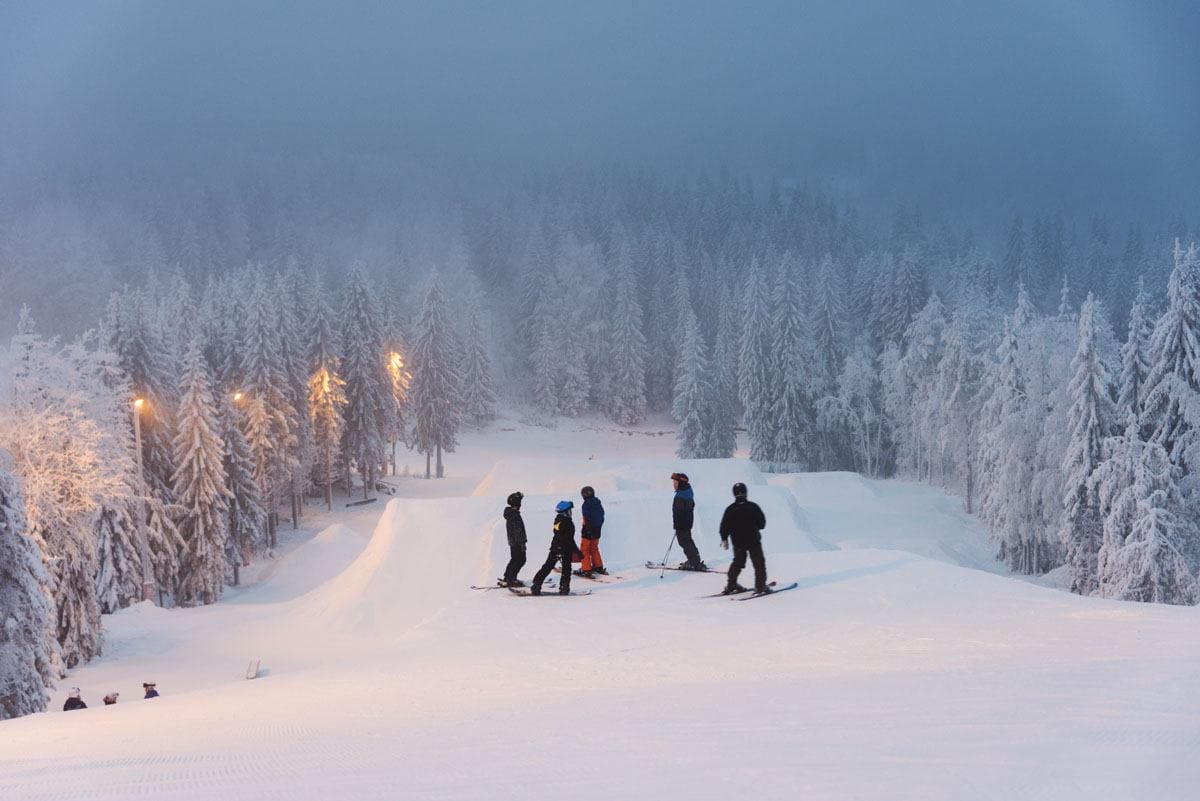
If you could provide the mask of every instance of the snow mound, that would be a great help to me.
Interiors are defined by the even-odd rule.
[[[362,533],[345,525],[334,524],[321,531],[312,538],[276,562],[261,578],[261,584],[247,591],[239,600],[249,602],[274,602],[290,600],[300,596],[339,574],[359,556],[368,540]]]
[[[984,527],[963,509],[961,502],[932,487],[903,481],[866,479],[855,473],[802,473],[771,476],[770,486],[788,491],[799,508],[799,515],[814,542],[823,547],[845,549],[879,549],[900,550],[950,564],[1001,573],[1004,567],[998,563]]]

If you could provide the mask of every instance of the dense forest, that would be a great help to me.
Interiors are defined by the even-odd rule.
[[[1014,572],[1060,572],[1075,592],[1138,601],[1196,604],[1200,548],[1197,425],[1200,421],[1200,257],[1182,216],[1157,224],[1039,213],[994,221],[987,231],[927,220],[910,204],[881,217],[827,192],[704,174],[680,182],[628,171],[524,178],[501,192],[401,193],[374,171],[361,169],[350,175],[314,174],[288,185],[250,180],[170,192],[128,188],[121,202],[68,203],[52,194],[5,207],[0,219],[0,278],[14,315],[0,416],[0,612],[9,622],[0,650],[0,717],[45,708],[44,687],[102,650],[100,616],[146,597],[177,605],[213,603],[248,561],[271,551],[281,515],[295,522],[310,505],[371,491],[399,446],[426,455],[426,476],[440,476],[463,427],[487,425],[500,407],[530,423],[553,426],[562,418],[599,414],[624,427],[667,413],[677,422],[680,458],[727,458],[740,446],[769,471],[846,470],[934,483],[960,497],[991,529],[998,557]]]

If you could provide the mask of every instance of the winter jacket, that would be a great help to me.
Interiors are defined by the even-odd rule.
[[[575,526],[569,514],[560,513],[556,515],[553,527],[553,535],[550,548],[551,553],[561,556],[565,555],[573,557],[578,550],[574,541]]]
[[[585,538],[597,538],[605,519],[604,510],[601,502],[597,497],[593,496],[583,501],[581,512],[583,520],[581,536]]]
[[[152,689],[147,690],[143,700],[148,699],[155,698],[159,697],[159,693],[156,689],[150,688]]]
[[[79,698],[68,698],[64,704],[63,711],[71,711],[81,709],[86,709],[87,705]]]
[[[766,524],[765,517],[761,509],[756,503],[740,498],[726,508],[722,518],[719,531],[722,542],[727,542],[731,536],[735,543],[746,542],[759,534]]]
[[[503,514],[506,524],[508,542],[510,549],[525,549],[527,544],[527,537],[525,527],[519,510],[510,506],[504,509]]]
[[[694,524],[694,509],[695,505],[693,491],[690,484],[684,484],[675,492],[672,506],[673,522],[673,528],[677,531],[690,531]]]

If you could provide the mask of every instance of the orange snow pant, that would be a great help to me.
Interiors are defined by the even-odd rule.
[[[582,562],[580,567],[581,571],[586,573],[595,569],[603,567],[603,562],[599,548],[599,538],[580,538],[580,548],[583,554]]]

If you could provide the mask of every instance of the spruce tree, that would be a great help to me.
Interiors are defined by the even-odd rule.
[[[1068,449],[1062,463],[1066,493],[1063,499],[1064,514],[1060,534],[1072,579],[1072,591],[1084,595],[1093,594],[1099,586],[1098,556],[1102,542],[1103,517],[1092,479],[1094,473],[1104,458],[1105,441],[1114,433],[1116,411],[1111,394],[1111,377],[1105,359],[1105,339],[1112,339],[1098,301],[1090,293],[1080,312],[1078,345],[1071,369]]]
[[[738,388],[748,435],[751,459],[761,464],[770,462],[773,458],[777,428],[773,419],[775,383],[773,379],[774,331],[767,287],[761,267],[754,261],[747,272],[742,309],[742,329],[738,362]]]
[[[457,433],[462,419],[458,401],[461,391],[460,358],[450,325],[440,278],[436,269],[430,277],[417,325],[413,357],[412,403],[414,420],[412,440],[418,452],[427,455],[426,478],[430,478],[430,458],[436,454],[436,476],[441,479],[444,475],[442,452],[453,452],[457,445]]]
[[[1118,384],[1119,390],[1117,402],[1119,413],[1124,416],[1132,412],[1136,417],[1141,414],[1145,383],[1150,372],[1149,353],[1154,327],[1150,318],[1149,299],[1143,279],[1140,275],[1137,282],[1137,291],[1130,310],[1126,341],[1121,350],[1121,371]]]
[[[237,419],[239,412],[231,402],[225,399],[220,405],[223,430],[223,461],[226,480],[228,533],[226,556],[233,569],[233,584],[240,585],[240,567],[247,563],[249,553],[263,551],[267,546],[266,512],[262,504],[260,490],[254,478],[254,457]]]
[[[737,357],[739,349],[739,335],[736,322],[738,304],[729,292],[725,292],[720,301],[720,313],[710,363],[711,389],[709,396],[711,405],[707,415],[708,431],[703,451],[707,458],[731,458],[736,450],[736,423],[739,415],[737,384]]]
[[[224,583],[228,529],[228,495],[224,458],[224,445],[201,340],[198,336],[192,342],[185,358],[183,391],[174,441],[174,454],[177,467],[174,477],[175,495],[183,509],[179,526],[185,549],[177,591],[177,599],[182,605],[213,604],[220,596]]]
[[[48,699],[46,689],[57,678],[60,660],[59,647],[54,635],[54,600],[50,588],[50,577],[42,563],[37,545],[27,529],[23,500],[12,470],[12,461],[7,452],[0,450],[0,721],[45,710]]]
[[[815,399],[832,392],[836,372],[813,377],[821,371],[814,364],[804,307],[805,303],[802,286],[804,276],[801,265],[789,254],[784,256],[780,266],[776,297],[774,328],[768,377],[772,402],[763,430],[774,440],[767,451],[774,470],[799,471],[813,462]],[[837,432],[822,432],[825,445],[822,454],[823,460],[832,461]]]
[[[608,414],[619,425],[635,425],[642,422],[646,415],[645,368],[647,353],[646,343],[642,329],[643,312],[637,297],[637,288],[628,245],[624,244],[618,250],[613,276],[614,292],[610,318]]]
[[[482,313],[478,300],[472,296],[466,315],[463,341],[465,346],[461,368],[462,382],[461,402],[464,419],[473,425],[479,426],[495,418],[496,397],[492,384],[491,370],[482,321]]]
[[[684,311],[679,348],[679,363],[677,368],[672,413],[679,426],[677,436],[678,442],[677,455],[681,458],[702,458],[706,456],[706,442],[710,421],[706,419],[712,408],[710,397],[712,389],[704,342],[695,316],[688,307]]]
[[[390,427],[394,402],[391,395],[382,330],[378,311],[362,267],[356,267],[351,273],[344,291],[341,324],[341,375],[345,382],[346,403],[341,447],[346,471],[347,491],[351,464],[356,465],[363,482],[364,497],[368,496],[374,482],[377,466],[383,464],[387,457],[387,437]]]

